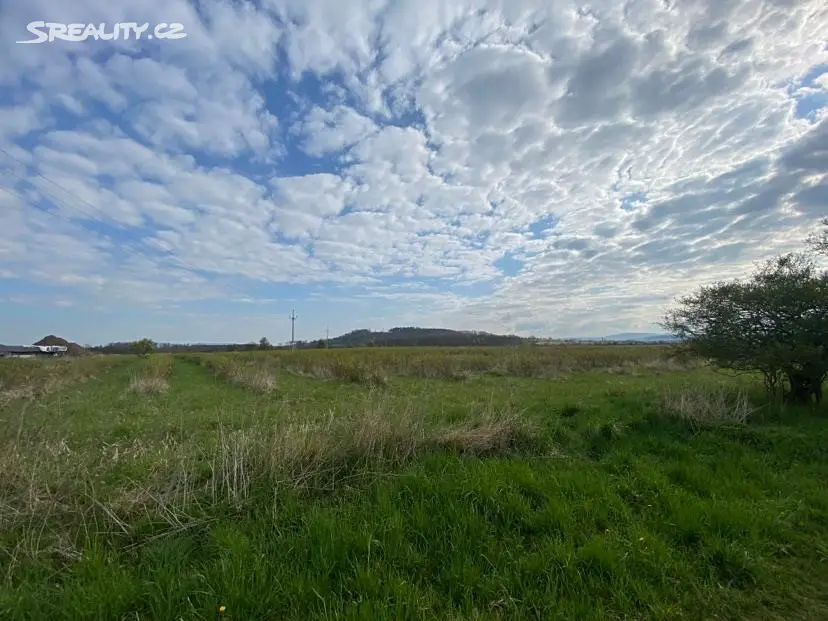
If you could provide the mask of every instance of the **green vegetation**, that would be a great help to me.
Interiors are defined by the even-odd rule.
[[[828,372],[828,271],[818,269],[814,259],[807,255],[790,254],[768,261],[749,281],[734,281],[702,287],[698,292],[682,299],[679,308],[667,314],[665,325],[672,333],[684,340],[684,347],[689,353],[712,361],[722,368],[762,373],[767,390],[773,395],[782,394],[788,401],[796,403],[820,402],[822,398],[822,385]]]
[[[135,354],[145,357],[148,356],[155,351],[155,344],[150,338],[144,338],[132,343],[130,347],[130,351]]]
[[[462,349],[329,349],[218,354],[91,357],[76,360],[0,362],[0,618],[5,619],[392,619],[828,619],[828,421],[826,405],[784,405],[769,401],[759,375],[726,376],[700,364],[676,359],[663,346],[587,347],[570,346]]]
[[[26,405],[36,399],[56,393],[61,394],[62,389],[71,390],[83,382],[94,377],[112,367],[127,362],[123,360],[93,356],[80,359],[63,359],[59,358],[7,360],[0,361],[0,407]],[[4,418],[7,413],[4,408],[3,412]]]

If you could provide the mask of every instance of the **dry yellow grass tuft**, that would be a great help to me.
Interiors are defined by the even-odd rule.
[[[173,357],[166,355],[159,355],[148,358],[141,372],[133,375],[127,388],[127,392],[146,395],[154,395],[166,393],[170,389],[169,377],[171,376],[173,368]]]
[[[322,380],[338,380],[373,387],[380,387],[387,386],[389,382],[388,372],[382,366],[375,364],[371,365],[359,360],[332,360],[324,363],[318,362],[304,367],[300,366],[291,367],[291,371],[300,375]]]
[[[132,393],[143,394],[161,394],[166,393],[170,388],[167,378],[149,375],[134,375],[131,379],[127,390]]]
[[[485,412],[451,426],[429,426],[422,413],[412,408],[391,412],[380,403],[372,403],[364,410],[348,416],[332,416],[321,421],[295,423],[285,422],[265,432],[253,429],[220,432],[220,440],[213,455],[208,456],[212,474],[208,485],[214,496],[235,500],[245,497],[251,481],[264,477],[293,488],[331,486],[356,472],[368,473],[387,470],[405,464],[424,452],[449,451],[468,456],[503,454],[532,447],[539,448],[541,434],[523,418],[511,412]]]
[[[224,375],[227,380],[236,385],[256,392],[269,393],[276,391],[278,387],[277,377],[265,369],[242,367],[234,367],[227,370]]]
[[[98,450],[64,440],[43,441],[35,436],[8,438],[0,448],[0,468],[5,473],[0,485],[0,530],[19,533],[24,544],[13,552],[12,565],[44,555],[71,558],[74,550],[65,542],[78,541],[78,535],[89,528],[130,535],[133,521],[141,516],[167,523],[172,531],[186,527],[211,504],[224,503],[239,506],[253,500],[261,490],[333,490],[360,480],[389,473],[422,454],[446,451],[466,456],[505,455],[517,451],[546,449],[540,433],[522,417],[508,410],[471,413],[467,420],[447,426],[429,424],[425,412],[411,405],[395,408],[383,400],[370,398],[364,407],[349,414],[300,423],[286,417],[269,429],[218,427],[214,442],[182,441],[168,435],[156,440],[137,439],[101,445]],[[130,385],[135,392],[158,392],[169,386],[161,377],[139,376]],[[146,474],[107,486],[99,484],[108,472],[137,468]],[[61,525],[46,538],[38,534],[46,523]]]
[[[661,413],[666,416],[686,423],[696,430],[727,424],[744,424],[756,410],[749,401],[743,390],[735,392],[722,387],[696,386],[686,386],[679,390],[667,390],[662,393],[659,405]]]
[[[474,420],[452,427],[437,430],[434,436],[434,442],[440,447],[464,454],[475,455],[483,455],[508,451],[530,445],[538,435],[537,430],[525,420],[511,412],[500,412],[495,414],[488,413],[478,420]]]
[[[98,373],[120,363],[121,361],[96,357],[90,357],[79,359],[57,359],[31,360],[27,359],[17,360],[0,360],[0,407],[5,407],[14,401],[39,399],[68,387],[80,384],[95,377]]]
[[[188,359],[193,362],[209,369],[215,377],[219,378],[239,387],[256,392],[267,393],[275,392],[279,389],[276,367],[269,364],[275,359],[265,358],[251,358],[240,356],[229,356],[217,355],[215,356],[196,356]]]

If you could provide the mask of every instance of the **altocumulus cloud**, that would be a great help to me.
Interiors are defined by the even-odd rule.
[[[828,6],[819,0],[489,0],[318,0],[202,1],[34,0],[5,5],[0,20],[0,299],[5,318],[0,341],[23,341],[57,330],[76,340],[97,341],[142,336],[179,340],[284,340],[287,325],[279,322],[293,306],[300,310],[300,336],[315,339],[322,331],[415,324],[565,336],[650,329],[667,302],[698,284],[741,274],[759,260],[797,247],[828,207],[828,46]],[[174,41],[130,40],[16,44],[33,20],[69,23],[181,22],[188,37]]]

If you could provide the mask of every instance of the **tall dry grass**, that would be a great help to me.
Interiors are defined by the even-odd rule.
[[[43,554],[72,558],[74,543],[97,531],[119,532],[128,538],[139,516],[166,523],[172,531],[205,517],[209,508],[221,503],[238,507],[260,494],[275,494],[279,489],[333,491],[357,481],[391,472],[421,455],[439,452],[479,457],[543,451],[547,448],[541,432],[519,414],[511,411],[483,411],[469,414],[465,420],[450,425],[429,423],[426,413],[414,405],[393,409],[384,400],[372,399],[362,410],[312,421],[296,421],[287,416],[271,427],[233,429],[220,425],[211,441],[193,443],[168,435],[156,440],[134,438],[120,443],[73,445],[66,440],[46,441],[23,433],[6,439],[0,447],[0,532],[15,533],[13,549],[0,540],[0,550],[16,564]],[[139,480],[125,476],[123,472],[144,473]]]
[[[668,418],[677,420],[688,425],[695,431],[730,424],[745,424],[757,409],[751,404],[744,390],[736,391],[722,386],[714,387],[701,385],[695,386],[688,385],[678,389],[667,389],[661,395],[658,405],[660,414]]]
[[[268,430],[220,428],[212,446],[191,446],[169,438],[153,445],[134,440],[124,447],[108,445],[99,452],[75,449],[63,441],[43,444],[6,446],[0,451],[0,466],[5,474],[0,485],[0,531],[17,533],[14,546],[4,550],[12,566],[45,555],[73,560],[79,552],[79,541],[93,532],[119,532],[129,538],[134,520],[141,516],[166,523],[172,531],[184,529],[205,514],[205,507],[226,502],[238,507],[262,488],[331,489],[357,478],[388,471],[428,451],[446,451],[479,456],[522,448],[534,441],[533,430],[521,418],[509,412],[487,413],[449,427],[429,428],[413,410],[395,414],[374,408],[356,415],[310,423],[283,423]],[[126,462],[146,464],[149,477],[141,481],[123,481],[115,488],[101,489],[97,482],[111,469]]]
[[[318,363],[308,367],[292,368],[293,372],[305,376],[323,380],[338,380],[373,387],[386,386],[389,382],[389,378],[385,369],[378,365],[367,364],[362,360],[345,361],[338,358],[325,363]]]
[[[245,389],[266,394],[278,391],[278,364],[274,364],[274,361],[263,357],[253,358],[241,355],[218,354],[206,356],[187,356],[186,359],[205,367],[217,377],[234,385]]]
[[[555,378],[578,372],[601,371],[616,374],[655,374],[698,367],[700,362],[675,358],[670,347],[659,345],[643,346],[562,346],[511,348],[377,348],[252,352],[228,354],[205,354],[189,356],[190,360],[211,368],[220,375],[230,378],[233,374],[243,377],[255,368],[272,375],[287,372],[323,380],[335,380],[375,387],[385,386],[392,376],[465,381],[482,375],[536,378]]]
[[[170,387],[170,378],[173,368],[173,360],[172,356],[164,355],[156,355],[148,358],[145,363],[142,369],[132,375],[127,390],[128,392],[146,395],[154,395],[166,393]]]
[[[99,356],[90,356],[81,358],[10,359],[0,361],[0,409],[15,401],[37,399],[51,394],[64,388],[85,382],[114,367],[125,363],[121,359]]]

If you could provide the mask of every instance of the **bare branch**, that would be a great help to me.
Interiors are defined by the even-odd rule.
[[[828,216],[821,221],[821,224],[826,228],[820,234],[814,233],[808,238],[807,242],[813,251],[820,254],[828,255]]]

